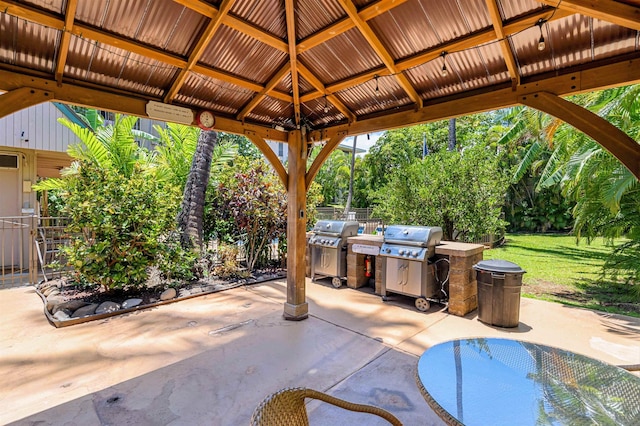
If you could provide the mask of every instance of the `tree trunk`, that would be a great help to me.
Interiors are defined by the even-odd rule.
[[[206,190],[209,181],[213,150],[217,141],[217,132],[213,131],[202,131],[199,136],[191,167],[184,190],[182,205],[179,213],[177,219],[181,243],[184,248],[192,248],[198,251],[202,248],[203,230],[203,220]]]
[[[348,214],[351,209],[353,195],[354,176],[355,160],[356,154],[357,134],[353,140],[353,147],[351,163],[350,168],[350,173],[349,190],[344,212],[344,217],[348,219]]]
[[[457,142],[456,137],[456,118],[451,118],[449,121],[448,145],[448,151],[454,151],[456,147]]]

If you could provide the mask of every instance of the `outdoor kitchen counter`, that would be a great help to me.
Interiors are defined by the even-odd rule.
[[[351,288],[359,288],[368,284],[369,278],[365,276],[365,258],[366,254],[362,253],[357,253],[353,251],[353,246],[360,247],[364,246],[365,251],[370,250],[374,253],[378,253],[383,241],[383,235],[372,235],[366,234],[348,238],[347,267],[347,286]],[[373,274],[375,278],[375,294],[381,294],[381,282],[382,260],[381,256],[373,255],[375,260],[373,264]]]
[[[484,246],[479,244],[442,241],[440,245],[436,246],[435,252],[438,257],[449,259],[450,265],[448,313],[458,316],[463,316],[477,308],[477,288],[476,275],[472,267],[477,263],[483,259]]]

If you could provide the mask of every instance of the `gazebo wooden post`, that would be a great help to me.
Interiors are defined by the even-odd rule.
[[[296,130],[289,133],[288,144],[288,181],[287,190],[288,194],[287,227],[287,299],[284,306],[284,318],[288,320],[302,320],[308,318],[308,303],[306,302],[305,261],[306,231],[306,198],[307,194],[305,182],[306,166],[306,143],[300,130]]]

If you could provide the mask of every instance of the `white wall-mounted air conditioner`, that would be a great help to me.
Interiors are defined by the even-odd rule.
[[[19,157],[17,154],[10,154],[0,153],[0,169],[18,169],[20,164]]]

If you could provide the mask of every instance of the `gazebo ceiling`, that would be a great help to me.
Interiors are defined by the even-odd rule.
[[[0,1],[0,90],[9,91],[28,86],[45,92],[41,96],[144,116],[144,104],[150,100],[201,110],[212,110],[218,119],[217,129],[242,133],[252,129],[264,137],[286,140],[282,130],[302,129],[323,134],[332,131],[364,132],[515,104],[526,92],[545,90],[561,95],[640,80],[640,1],[532,0],[234,0],[212,1],[186,0],[46,0]]]

